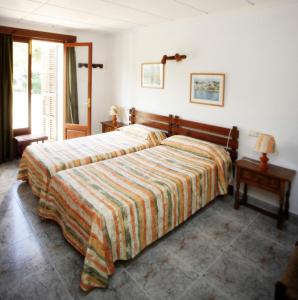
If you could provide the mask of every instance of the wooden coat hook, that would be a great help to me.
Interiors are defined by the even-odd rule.
[[[84,67],[88,68],[88,63],[78,63],[78,67],[80,68]],[[92,68],[101,68],[102,69],[103,68],[103,64],[92,64]]]
[[[176,60],[176,62],[178,62],[184,59],[186,59],[187,56],[185,55],[181,55],[178,53],[177,53],[173,56],[169,56],[165,55],[162,57],[161,64],[166,64],[166,61],[169,60]]]

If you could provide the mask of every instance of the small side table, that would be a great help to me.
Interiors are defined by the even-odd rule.
[[[269,163],[267,171],[262,171],[259,167],[259,161],[244,157],[236,162],[236,191],[234,208],[239,210],[240,204],[250,207],[277,219],[277,227],[281,229],[284,219],[288,219],[289,213],[289,201],[292,181],[297,171],[270,164]],[[273,193],[279,195],[279,209],[278,214],[274,214],[254,205],[247,203],[247,193],[248,185],[263,189]],[[244,190],[243,197],[240,202],[239,195],[240,183],[244,183]]]
[[[117,122],[117,124],[115,127],[112,122],[113,121],[103,121],[105,122],[101,122],[102,126],[102,131],[103,133],[113,131],[115,131],[117,128],[125,126],[126,125],[120,122]]]
[[[17,152],[18,158],[22,157],[25,148],[33,142],[37,142],[41,141],[42,143],[46,140],[48,140],[48,137],[44,135],[39,135],[29,134],[27,135],[22,135],[14,137],[15,142],[16,140],[17,146]]]

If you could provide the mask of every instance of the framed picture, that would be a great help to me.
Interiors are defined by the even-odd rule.
[[[164,87],[164,65],[160,63],[143,63],[141,67],[141,86],[144,88],[156,88],[163,89]]]
[[[224,106],[224,94],[225,74],[219,73],[191,73],[190,84],[190,103],[196,103],[209,105],[220,106]]]

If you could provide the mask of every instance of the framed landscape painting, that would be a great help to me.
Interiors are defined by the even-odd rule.
[[[141,68],[141,86],[145,88],[157,88],[162,89],[164,86],[164,65],[160,63],[143,63]]]
[[[220,106],[224,106],[224,94],[225,74],[219,73],[191,73],[190,92],[190,103],[196,103],[209,105]]]

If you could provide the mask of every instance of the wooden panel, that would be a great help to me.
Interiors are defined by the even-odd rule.
[[[118,122],[117,123],[115,126],[112,121],[103,121],[105,122],[101,122],[102,126],[102,131],[103,133],[106,132],[114,131],[121,127],[126,126],[124,123]]]
[[[242,169],[241,172],[241,178],[249,183],[253,183],[256,185],[265,186],[271,189],[277,190],[279,189],[280,181],[277,179],[263,175],[254,173],[248,170]]]
[[[173,134],[177,134],[184,135],[199,139],[205,140],[219,145],[226,146],[228,142],[226,137],[224,136],[220,136],[214,135],[211,133],[204,132],[191,130],[184,128],[179,128],[176,132],[176,128],[173,129]],[[229,144],[230,148],[233,144],[236,148],[238,145],[238,143],[234,141],[229,141]]]
[[[170,124],[166,124],[153,121],[147,121],[144,119],[140,119],[138,117],[136,123],[141,124],[158,129],[159,129],[168,133],[169,125]]]
[[[177,118],[176,122],[174,123],[179,127],[184,127],[202,130],[203,131],[211,132],[215,134],[224,135],[229,135],[230,129],[231,128],[227,128],[203,123],[186,120]]]
[[[2,26],[0,26],[0,33],[6,34],[10,34],[15,37],[26,38],[42,40],[57,42],[75,42],[76,40],[76,36],[60,34],[47,32],[32,30],[17,28]]]
[[[169,117],[167,116],[160,115],[149,113],[144,112],[140,111],[135,111],[135,117],[138,118],[145,119],[149,120],[148,119],[157,121],[167,123],[169,121]]]
[[[66,135],[66,139],[71,139],[75,138],[82,137],[86,136],[86,133],[82,131],[67,130]]]
[[[164,131],[168,136],[172,135],[172,131],[173,119],[172,115],[166,116],[139,111],[132,107],[129,111],[130,114],[129,118],[130,124],[141,124],[155,128]]]
[[[214,143],[222,146],[226,147],[227,151],[229,151],[233,163],[235,162],[238,156],[238,142],[239,132],[236,126],[230,128],[222,127],[214,125],[206,124],[192,121],[181,119],[175,115],[172,130],[172,134],[184,135]]]
[[[65,124],[65,132],[64,130],[65,135],[65,139],[69,139],[86,136],[89,135],[88,132],[88,126],[84,125],[74,124]]]
[[[268,164],[268,168],[266,171],[262,171],[258,166],[259,166],[260,161],[245,157],[244,158],[238,161],[237,162],[237,166],[238,165],[242,168],[249,170],[255,173],[263,174],[265,172],[266,176],[268,176],[288,181],[292,181],[295,176],[296,172],[295,170],[290,169],[271,164]]]
[[[106,125],[102,125],[102,131],[103,133],[108,132],[114,131],[117,129]]]

